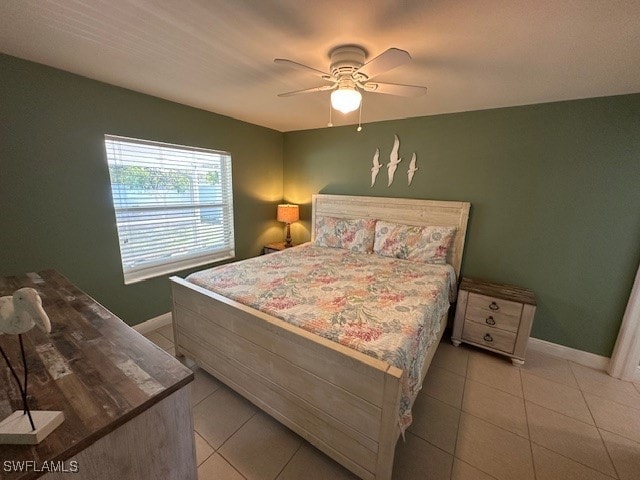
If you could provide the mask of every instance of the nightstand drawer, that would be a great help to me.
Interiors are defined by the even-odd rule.
[[[511,301],[474,293],[469,293],[468,306],[480,309],[487,312],[491,312],[500,313],[504,315],[519,317],[522,310],[522,303]]]
[[[519,303],[517,303],[473,293],[470,292],[465,317],[465,321],[471,321],[486,326],[490,326],[516,333],[517,333],[523,306]]]
[[[487,326],[483,326],[473,322],[465,321],[462,334],[462,339],[466,341],[483,345],[507,353],[512,353],[515,345],[516,334]]]
[[[521,315],[523,307],[523,304],[519,302],[515,302],[494,297],[487,296],[475,293],[469,293],[469,297],[467,307],[467,315],[471,312],[475,315],[494,315],[498,315],[506,320],[509,318],[515,318],[517,323]]]

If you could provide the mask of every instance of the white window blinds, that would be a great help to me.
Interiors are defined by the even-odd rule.
[[[133,283],[149,278],[229,258],[234,256],[234,237],[231,156],[226,152],[106,135],[105,140],[125,284]]]

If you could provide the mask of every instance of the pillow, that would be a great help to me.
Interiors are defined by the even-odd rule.
[[[375,233],[375,225],[376,221],[371,219],[347,219],[332,217],[316,216],[315,244],[321,246],[346,249],[350,251],[362,253],[372,253]]]
[[[445,264],[448,250],[456,231],[456,227],[442,226],[423,226],[425,227],[398,224],[382,221],[377,221],[375,228],[374,252],[383,256],[392,257],[426,263],[437,264]]]

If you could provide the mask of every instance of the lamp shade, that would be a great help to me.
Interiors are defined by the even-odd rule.
[[[333,108],[345,114],[356,110],[360,105],[362,96],[358,90],[354,87],[341,87],[331,93],[331,104]]]
[[[280,204],[277,208],[277,220],[281,222],[292,223],[299,220],[299,206],[290,204]]]

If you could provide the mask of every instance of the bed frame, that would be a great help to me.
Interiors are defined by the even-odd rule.
[[[172,277],[173,315],[176,355],[192,358],[197,364],[342,465],[363,479],[389,480],[392,475],[395,447],[399,434],[398,415],[403,371],[385,362],[326,339],[176,277]],[[448,259],[459,276],[470,205],[466,202],[458,202],[372,197],[363,197],[317,194],[312,199],[312,240],[315,236],[315,217],[321,215],[348,218],[372,218],[413,225],[449,225],[458,227]],[[423,370],[425,374],[435,352],[437,343],[428,353]],[[441,319],[440,339],[448,318],[446,314]]]

